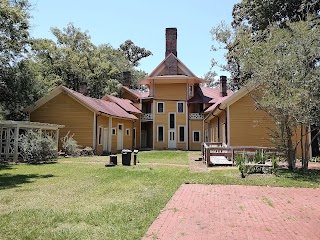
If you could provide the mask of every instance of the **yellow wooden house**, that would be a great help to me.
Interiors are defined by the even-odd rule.
[[[208,136],[207,127],[203,122],[204,116],[204,110],[220,99],[219,88],[211,88],[200,86],[208,81],[199,78],[185,65],[177,57],[177,28],[166,28],[166,46],[165,59],[145,78],[137,83],[148,87],[148,92],[140,92],[123,86],[121,98],[130,99],[136,107],[142,111],[140,122],[140,145],[141,149],[168,149],[197,150],[201,150],[201,142],[205,140]]]
[[[209,138],[209,142],[217,142],[221,143],[225,146],[233,146],[231,147],[244,146],[271,147],[275,147],[274,143],[271,141],[272,133],[276,126],[274,120],[265,112],[257,108],[251,94],[254,88],[243,87],[243,88],[233,94],[226,95],[213,105],[206,109],[204,123],[208,125]],[[300,130],[297,129],[293,137],[293,143],[297,143],[300,138]],[[301,149],[300,144],[298,144],[297,151],[297,157],[301,157]],[[225,79],[220,79],[221,81],[220,85],[222,86]],[[308,138],[311,139],[311,135],[309,134]],[[310,158],[311,156],[311,147],[310,149]]]
[[[138,116],[141,112],[133,106],[129,100],[125,100],[105,95],[104,99],[95,99],[74,91],[63,86],[59,86],[53,90],[47,95],[25,109],[29,114],[30,121],[64,125],[65,127],[60,130],[60,137],[64,136],[69,132],[74,135],[74,139],[83,147],[89,146],[93,148],[97,154],[102,154],[104,151],[114,153],[123,149],[131,149],[134,147],[135,135],[134,123],[138,121]],[[61,141],[59,141],[59,147],[61,150]]]

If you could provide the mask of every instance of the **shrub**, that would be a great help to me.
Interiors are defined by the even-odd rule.
[[[94,154],[94,150],[90,147],[85,147],[85,148],[81,150],[81,156],[93,156]]]
[[[45,135],[42,134],[41,131],[37,130],[29,130],[24,133],[25,134],[20,135],[19,139],[19,143],[20,157],[21,155],[23,161],[25,161],[29,163],[35,163],[46,162],[51,160],[57,158],[57,151],[56,142],[52,137]]]
[[[81,151],[80,147],[82,147],[76,143],[78,142],[73,138],[74,134],[73,134],[70,136],[69,137],[70,132],[70,130],[65,136],[61,138],[62,145],[63,151],[64,151],[66,155],[73,156],[79,156]]]

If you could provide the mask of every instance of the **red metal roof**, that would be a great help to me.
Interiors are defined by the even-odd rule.
[[[135,113],[141,113],[141,111],[134,106],[130,100],[126,99],[124,99],[109,95],[105,95],[102,99],[103,100],[105,100],[113,102],[120,106],[123,109],[128,112]]]
[[[143,92],[128,88],[128,87],[123,86],[122,88],[124,89],[133,95],[140,99],[141,98],[145,98],[149,96],[149,92]]]
[[[225,97],[221,97],[220,94],[220,88],[218,87],[213,88],[209,87],[201,87],[202,92],[204,96],[211,98],[213,99],[208,103],[214,103],[218,102],[221,98],[225,99],[227,97],[233,94],[233,91],[229,90],[227,90],[227,96]]]
[[[123,109],[119,106],[116,103],[99,99],[97,99],[85,96],[82,94],[72,90],[65,87],[64,88],[65,90],[70,93],[84,103],[89,107],[96,111],[107,114],[113,116],[122,118],[137,119],[134,115],[130,114]]]

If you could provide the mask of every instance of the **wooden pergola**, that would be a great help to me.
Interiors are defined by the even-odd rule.
[[[52,124],[46,123],[33,122],[25,121],[0,121],[0,158],[7,160],[17,161],[19,156],[19,150],[18,146],[19,140],[19,136],[25,132],[25,130],[35,129],[40,130],[45,134],[50,136],[55,139],[57,148],[58,149],[59,132],[59,128],[63,128],[65,126],[63,125]]]

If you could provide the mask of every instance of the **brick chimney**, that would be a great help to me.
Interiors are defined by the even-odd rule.
[[[86,82],[82,82],[79,87],[79,92],[84,95],[87,96],[88,94],[88,86]]]
[[[227,77],[225,76],[220,76],[220,97],[224,97],[227,96]]]
[[[176,57],[177,55],[177,28],[166,28],[166,48],[165,57],[166,57],[171,53],[173,53]]]
[[[132,78],[131,73],[130,71],[124,71],[122,74],[123,80],[122,84],[124,85],[122,86],[130,87]]]
[[[172,53],[176,56],[177,56],[177,28],[166,28],[166,49],[165,56],[167,59],[166,58],[165,65],[165,74],[168,75],[177,75],[178,73],[178,66],[177,59],[173,56],[169,56],[171,57],[167,58],[169,54]]]

